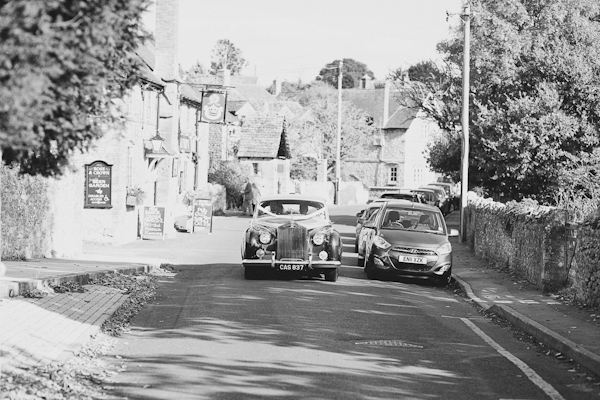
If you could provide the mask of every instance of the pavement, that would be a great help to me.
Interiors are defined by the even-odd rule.
[[[48,259],[21,261],[5,261],[6,274],[0,278],[0,371],[5,367],[24,367],[45,363],[65,361],[88,341],[100,328],[101,324],[128,298],[121,291],[87,283],[95,276],[116,271],[129,274],[151,271],[170,261],[163,256],[172,252],[174,239],[140,241],[121,246],[85,245],[83,253],[78,259]],[[492,268],[474,255],[468,247],[451,237],[453,248],[453,278],[471,302],[482,308],[501,316],[549,347],[561,352],[564,357],[572,359],[600,378],[600,313],[585,311],[563,302],[556,296],[548,296],[502,271]],[[85,292],[58,293],[39,298],[22,297],[25,291],[75,280],[86,288]],[[448,227],[458,229],[459,215],[455,212],[447,216]],[[237,214],[222,218],[244,218]]]

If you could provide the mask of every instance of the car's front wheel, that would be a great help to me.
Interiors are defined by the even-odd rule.
[[[367,276],[368,279],[372,280],[377,278],[376,275],[372,262],[369,261],[370,256],[365,255],[364,264],[364,271],[366,272]]]
[[[338,270],[339,269],[335,268],[324,272],[324,277],[326,282],[327,281],[333,282],[337,281],[338,275]]]

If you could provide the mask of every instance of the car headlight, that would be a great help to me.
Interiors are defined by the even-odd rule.
[[[271,234],[268,232],[261,232],[259,238],[260,243],[263,244],[267,244],[271,242]]]
[[[318,232],[313,235],[312,240],[315,245],[320,245],[324,243],[325,239],[325,234],[322,232]]]
[[[451,243],[446,243],[435,250],[438,255],[446,255],[451,253],[452,252],[452,248]]]
[[[373,244],[377,247],[384,250],[392,246],[391,245],[391,244],[384,239],[383,237],[379,236],[374,236],[373,240]]]

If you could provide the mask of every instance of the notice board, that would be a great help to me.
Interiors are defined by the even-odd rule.
[[[141,233],[142,239],[161,238],[164,240],[165,228],[164,222],[165,220],[165,207],[151,206],[144,206],[143,209]]]
[[[208,229],[209,232],[212,233],[212,219],[213,209],[212,202],[208,199],[194,199],[193,218],[193,227],[192,231],[194,232],[197,230],[204,230]]]

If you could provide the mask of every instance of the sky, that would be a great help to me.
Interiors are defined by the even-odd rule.
[[[459,17],[451,15],[447,20],[447,13],[459,13],[462,9],[462,0],[219,0],[179,0],[179,56],[181,67],[186,70],[198,61],[208,69],[210,65],[212,51],[218,39],[227,39],[242,51],[242,55],[249,63],[241,75],[259,76],[259,84],[268,85],[275,79],[292,82],[312,82],[325,65],[339,59],[348,58],[364,63],[374,74],[376,79],[384,79],[390,71],[400,67],[406,68],[420,61],[439,59],[435,44],[449,37],[451,28],[461,23]],[[149,30],[154,30],[155,7],[151,7],[143,21]]]

